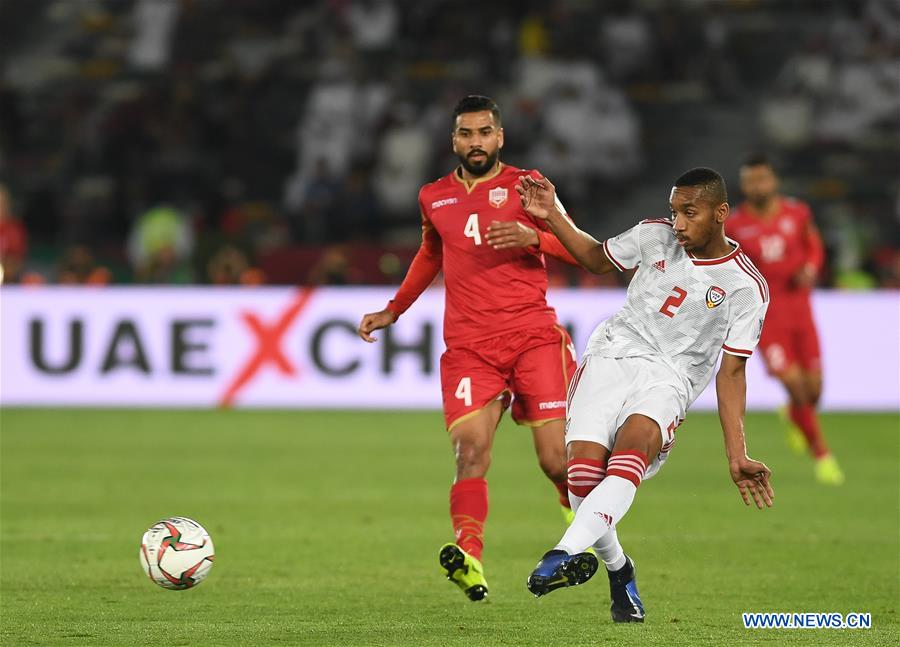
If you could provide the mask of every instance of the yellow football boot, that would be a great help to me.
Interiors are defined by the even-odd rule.
[[[806,439],[800,430],[789,417],[787,407],[780,407],[778,410],[778,415],[785,428],[785,440],[787,445],[795,454],[802,455],[808,451],[808,445]]]
[[[439,563],[446,577],[458,586],[471,601],[479,601],[485,599],[488,593],[488,586],[483,573],[483,566],[477,558],[465,552],[455,543],[448,543],[441,547],[439,554]]]
[[[828,485],[840,485],[844,483],[845,477],[836,460],[830,453],[815,461],[815,474],[816,480],[820,483]]]

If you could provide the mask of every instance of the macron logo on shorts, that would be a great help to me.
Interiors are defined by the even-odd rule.
[[[539,402],[539,410],[544,410],[562,408],[566,406],[566,400],[562,400],[558,401]]]

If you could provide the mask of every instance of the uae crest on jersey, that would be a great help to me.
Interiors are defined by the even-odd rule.
[[[716,307],[722,303],[727,293],[721,288],[717,286],[711,286],[706,293],[706,303],[708,308],[711,309]]]
[[[504,187],[497,187],[490,190],[488,194],[489,204],[497,209],[507,202],[508,196],[508,189]]]

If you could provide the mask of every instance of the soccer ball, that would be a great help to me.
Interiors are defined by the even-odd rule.
[[[194,587],[207,577],[212,567],[214,559],[214,548],[212,540],[204,528],[194,520],[184,517],[172,517],[158,522],[147,530],[142,538],[139,556],[143,570],[155,584],[167,589],[181,590]]]

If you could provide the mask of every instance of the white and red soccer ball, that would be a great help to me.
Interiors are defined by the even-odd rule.
[[[208,533],[198,522],[185,517],[173,517],[159,521],[147,530],[142,537],[139,558],[144,571],[154,583],[166,589],[181,590],[191,588],[197,585],[207,577],[212,567],[215,554],[213,543]]]

